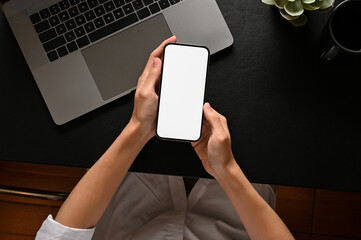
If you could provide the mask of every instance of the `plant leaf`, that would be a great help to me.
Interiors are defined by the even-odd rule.
[[[333,8],[333,5],[328,8],[322,9],[317,10],[322,13],[325,13],[329,11]]]
[[[289,21],[292,20],[293,20],[299,17],[300,16],[292,16],[287,13],[284,9],[280,9],[280,13],[282,17]]]
[[[262,0],[262,2],[268,5],[274,5],[274,3],[275,5],[274,0]]]
[[[295,19],[293,20],[288,21],[296,27],[302,26],[306,24],[307,22],[307,18],[305,14],[303,14],[301,15]]]
[[[312,11],[315,10],[319,9],[319,5],[318,7],[315,3],[311,4],[302,3],[304,9]]]
[[[279,8],[282,9],[283,9],[285,4],[286,4],[288,0],[274,0],[275,5]]]
[[[317,0],[302,0],[302,3],[309,4],[311,4],[315,2]]]
[[[334,0],[324,0],[322,6],[321,4],[320,9],[326,9],[332,6],[333,6],[334,2]]]
[[[319,8],[323,5],[324,0],[317,0],[313,3],[309,5],[313,5],[311,6]]]
[[[288,1],[284,6],[285,11],[290,15],[293,16],[300,16],[304,11],[303,6],[301,2],[301,0],[295,0],[294,2],[290,2]]]

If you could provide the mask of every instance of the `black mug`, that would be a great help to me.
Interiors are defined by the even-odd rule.
[[[341,53],[348,55],[357,55],[361,56],[361,0],[347,0],[340,3],[332,12],[328,21],[326,25],[327,45],[328,43],[327,49],[321,56],[322,61],[326,63],[330,62],[334,58]]]

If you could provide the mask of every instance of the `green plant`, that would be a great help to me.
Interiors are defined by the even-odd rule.
[[[303,10],[318,10],[323,12],[328,11],[333,7],[334,0],[262,0],[262,2],[268,5],[276,5],[279,9],[281,15],[291,23],[295,26],[301,26],[307,23],[307,18]]]

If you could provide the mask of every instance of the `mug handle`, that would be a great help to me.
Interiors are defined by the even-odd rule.
[[[329,49],[330,50],[324,52],[321,56],[321,60],[325,63],[328,63],[338,55],[340,51],[340,47],[336,45],[335,45]]]

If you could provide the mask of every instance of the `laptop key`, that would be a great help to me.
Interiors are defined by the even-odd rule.
[[[58,17],[59,16],[54,16],[50,18],[49,17],[49,22],[52,27],[55,26],[60,23],[60,21]]]
[[[80,14],[79,13],[79,12],[76,6],[73,7],[68,10],[68,12],[70,16],[70,17],[74,17]]]
[[[94,10],[97,17],[101,16],[101,15],[105,14],[105,10],[103,6],[102,5],[97,7],[94,9]]]
[[[76,51],[78,48],[75,41],[71,42],[66,45],[69,52],[70,53]]]
[[[138,11],[137,12],[138,16],[140,20],[147,17],[151,15],[151,14],[147,7],[146,7]]]
[[[63,37],[65,36],[60,36],[56,38],[43,44],[44,50],[47,52],[49,52],[65,44],[66,42],[65,38]]]
[[[89,33],[95,30],[95,26],[93,22],[90,22],[86,24],[85,23],[84,27],[87,33]]]
[[[59,2],[59,7],[60,5],[61,10],[64,10],[70,7],[69,1],[68,0],[64,0]]]
[[[115,9],[115,6],[113,2],[111,1],[110,1],[104,4],[104,6],[106,11],[109,12]]]
[[[85,17],[83,16],[85,15],[80,15],[76,17],[75,20],[75,21],[77,24],[79,26],[85,23],[86,21]]]
[[[133,12],[134,12],[134,10],[131,4],[130,3],[128,4],[124,6],[123,5],[123,9],[125,13],[126,15],[127,13],[127,15]]]
[[[95,27],[96,26],[98,28],[100,28],[105,25],[105,23],[102,17],[100,17],[94,20]]]
[[[65,25],[63,24],[61,24],[55,27],[55,28],[58,34],[59,35],[60,35],[66,32],[67,31]]]
[[[140,0],[136,0],[132,2],[133,6],[135,10],[138,10],[144,7],[143,2]]]
[[[107,24],[108,24],[114,21],[115,20],[111,12],[103,16],[104,19]]]
[[[65,46],[63,46],[57,49],[57,54],[58,52],[59,57],[62,57],[68,54],[68,51]]]
[[[35,29],[37,33],[40,33],[50,28],[50,25],[48,21],[46,20],[43,21],[35,25],[34,26]]]
[[[117,8],[121,7],[121,6],[125,5],[125,1],[123,0],[113,0],[114,3]]]
[[[75,33],[78,38],[84,35],[85,35],[85,31],[83,27],[81,26],[75,29],[74,30]]]
[[[173,5],[181,1],[179,0],[170,0],[170,4]]]
[[[72,19],[71,19],[66,22],[65,23],[66,26],[68,31],[72,30],[73,29],[77,26],[74,20]]]
[[[41,18],[39,14],[37,13],[33,13],[35,14],[30,15],[30,18],[33,24],[35,24],[41,21]]]
[[[90,8],[93,8],[99,5],[99,4],[98,0],[89,0],[87,1]]]
[[[109,0],[99,0],[99,3],[102,4],[103,4]]]
[[[39,35],[39,38],[41,42],[42,43],[46,42],[56,37],[57,35],[56,31],[52,28],[44,32]]]
[[[143,0],[144,5],[147,6],[153,3],[155,1],[151,0]]]
[[[58,15],[60,19],[60,21],[64,22],[68,20],[70,18],[68,12],[64,11],[62,12]]]
[[[72,6],[76,5],[80,3],[80,0],[69,0],[69,1]]]
[[[90,42],[87,36],[83,36],[83,37],[77,40],[76,41],[79,47],[80,48],[81,48],[89,44],[90,44]]]
[[[167,1],[169,0],[160,0],[159,3],[160,7],[163,9],[164,9],[170,6],[169,2]]]
[[[64,34],[64,35],[68,43],[69,42],[70,42],[76,39],[76,37],[73,31],[71,31]]]
[[[50,62],[54,61],[59,58],[58,57],[58,56],[56,52],[57,51],[52,51],[47,54],[47,55]]]
[[[152,14],[154,14],[160,11],[160,7],[159,7],[158,3],[155,3],[151,5],[150,4],[149,8]]]
[[[94,11],[92,10],[89,11],[84,14],[84,15],[87,21],[91,21],[91,20],[95,19],[96,16],[95,15]]]
[[[51,5],[49,8],[50,11],[52,15],[58,14],[60,11],[60,6],[59,8],[58,4],[53,4],[55,5]]]
[[[89,34],[89,38],[91,42],[94,42],[108,35],[124,28],[138,21],[138,18],[136,14],[134,13],[123,18],[108,25]]]
[[[82,13],[83,13],[89,10],[89,8],[86,2],[83,2],[79,4],[78,7],[79,11]]]
[[[45,19],[51,16],[50,12],[47,8],[45,9],[44,9],[39,12],[42,19]]]
[[[113,13],[116,19],[118,19],[124,16],[125,15],[120,7],[118,10],[117,8],[114,12],[113,10]]]

